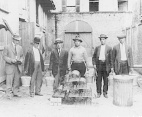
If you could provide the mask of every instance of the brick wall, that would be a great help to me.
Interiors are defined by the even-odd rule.
[[[111,12],[98,12],[94,13],[64,13],[52,14],[48,15],[48,35],[49,45],[51,45],[53,40],[57,37],[59,37],[63,38],[64,34],[64,32],[66,25],[73,21],[77,20],[81,20],[87,22],[92,28],[93,46],[95,47],[100,44],[100,42],[98,38],[99,35],[103,33],[107,35],[109,37],[107,41],[107,45],[108,44],[111,46],[113,46],[118,43],[117,34],[121,32],[124,28],[131,25],[131,13]]]

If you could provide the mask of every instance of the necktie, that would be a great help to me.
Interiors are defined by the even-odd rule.
[[[15,45],[15,55],[17,56],[16,44]]]
[[[58,53],[60,57],[60,49],[58,49]]]

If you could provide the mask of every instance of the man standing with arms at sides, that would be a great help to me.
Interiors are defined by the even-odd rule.
[[[101,45],[100,45],[96,47],[92,58],[92,61],[94,68],[97,72],[96,84],[97,88],[97,98],[101,98],[100,97],[102,93],[101,86],[102,88],[102,77],[103,79],[104,84],[103,87],[103,94],[105,98],[108,98],[107,94],[108,88],[108,78],[109,74],[112,70],[113,73],[112,57],[112,48],[107,45],[106,44],[106,39],[109,37],[105,36],[107,35],[101,34],[99,38],[100,38]]]
[[[28,74],[26,75],[31,76],[30,91],[30,97],[34,97],[34,95],[43,96],[40,92],[41,92],[41,88],[43,79],[42,73],[44,70],[44,61],[41,53],[39,49],[40,38],[39,37],[35,37],[32,44],[26,54],[25,59],[24,68],[25,74]]]
[[[69,52],[68,63],[68,69],[72,71],[74,70],[78,70],[80,72],[81,78],[82,76],[83,78],[86,71],[86,67],[88,71],[88,63],[87,59],[88,55],[87,57],[87,52],[85,48],[80,45],[82,41],[82,40],[78,35],[73,39],[75,46],[71,48]]]
[[[63,40],[62,40],[59,38],[56,39],[54,45],[55,43],[55,49],[52,50],[50,57],[49,71],[51,72],[52,69],[52,73],[55,79],[53,88],[54,90],[55,92],[56,90],[61,83],[62,85],[63,80],[64,82],[64,77],[66,74],[67,68],[68,52],[64,49],[63,48]]]
[[[17,34],[14,34],[12,38],[13,38],[13,39],[12,43],[11,43],[5,47],[3,53],[3,57],[6,63],[5,62],[6,76],[6,85],[7,89],[6,94],[7,94],[7,98],[11,99],[12,96],[21,97],[21,95],[19,95],[19,87],[20,83],[19,80],[22,74],[22,65],[24,57],[23,56],[23,50],[21,46],[19,44],[18,46],[20,39],[21,41],[21,37]]]
[[[120,43],[113,47],[113,60],[114,70],[117,75],[122,74],[128,75],[130,71],[131,73],[133,70],[133,62],[132,51],[131,47],[130,47],[125,43],[126,39],[126,35],[125,34],[121,34],[118,36],[117,37]]]

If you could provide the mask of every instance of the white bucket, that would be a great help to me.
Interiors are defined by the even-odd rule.
[[[138,74],[132,73],[134,74],[130,74],[128,75],[133,76],[133,85],[136,86],[137,86],[138,78],[140,75]]]
[[[47,86],[53,86],[54,80],[55,79],[51,76],[47,77],[45,77],[46,85]]]
[[[21,77],[22,85],[23,86],[30,86],[31,77],[29,76],[23,76]]]

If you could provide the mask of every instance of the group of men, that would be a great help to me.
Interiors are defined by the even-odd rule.
[[[19,40],[20,42],[21,38],[18,34],[14,34],[12,37],[12,42],[4,48],[3,55],[3,57],[5,61],[6,79],[6,89],[7,87],[6,94],[7,98],[10,99],[14,96],[15,97],[21,97],[21,95],[19,91],[20,83],[20,78],[23,74],[30,76],[31,76],[30,89],[30,96],[33,97],[36,95],[42,96],[41,92],[40,94],[42,82],[42,73],[44,70],[44,63],[42,55],[40,50],[39,49],[40,38],[39,37],[35,37],[28,50],[25,57],[24,56],[22,47],[19,44]],[[23,72],[23,64],[24,66],[24,74]]]
[[[20,96],[19,93],[19,81],[21,76],[23,72],[22,70],[22,66],[24,63],[24,74],[31,76],[30,92],[29,92],[31,97],[34,97],[35,95],[42,96],[41,92],[42,80],[42,73],[44,70],[44,62],[41,51],[39,49],[40,39],[39,37],[35,37],[32,44],[31,45],[27,52],[25,57],[24,58],[22,46],[18,45],[18,44],[21,39],[22,38],[18,35],[13,35],[13,42],[4,48],[3,57],[6,63],[6,77],[7,95],[9,99],[13,96]],[[102,92],[101,88],[102,82],[102,77],[104,82],[103,89],[103,94],[105,98],[108,98],[107,94],[108,88],[108,76],[110,72],[114,72],[118,75],[119,74],[129,74],[129,72],[133,70],[132,67],[133,63],[132,56],[132,51],[130,47],[126,45],[125,41],[126,37],[126,35],[119,35],[118,38],[120,42],[120,43],[112,48],[110,46],[106,45],[106,39],[109,37],[105,36],[107,35],[101,34],[99,38],[101,43],[101,45],[97,46],[95,49],[92,59],[92,61],[97,78],[96,77],[97,94],[97,98],[101,97]],[[78,34],[73,40],[74,41],[74,45],[69,51],[69,53],[67,50],[63,49],[63,40],[59,38],[58,37],[55,41],[55,47],[51,52],[50,58],[49,69],[48,69],[54,77],[55,79],[53,88],[55,90],[63,83],[65,75],[70,71],[77,70],[80,72],[80,77],[84,77],[86,72],[89,68],[88,65],[88,61],[87,59],[88,57],[86,49],[82,46],[81,45],[82,40]]]
[[[105,98],[108,98],[107,92],[108,90],[108,77],[110,72],[114,73],[114,71],[116,75],[127,75],[134,70],[132,68],[133,64],[132,55],[132,51],[131,47],[130,47],[125,43],[126,39],[126,35],[122,34],[118,35],[117,37],[120,43],[113,47],[113,50],[110,46],[106,45],[106,39],[109,37],[105,36],[107,35],[101,34],[99,38],[100,38],[101,45],[100,45],[96,47],[92,58],[92,62],[94,66],[94,68],[97,72],[96,76],[97,76],[96,80],[97,94],[97,98],[99,98],[101,96],[102,92],[101,88],[102,86],[102,77],[103,79],[103,94]]]

